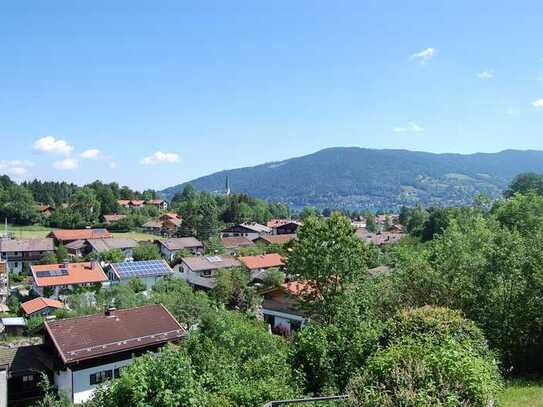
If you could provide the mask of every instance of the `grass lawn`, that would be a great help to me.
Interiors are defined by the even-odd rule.
[[[15,238],[20,239],[34,239],[45,238],[49,233],[52,229],[51,228],[38,225],[24,226],[8,225],[8,231],[14,233]],[[147,234],[139,232],[129,232],[125,233],[111,233],[115,237],[121,237],[130,238],[138,241],[142,241],[153,240],[159,238],[156,236]]]
[[[543,407],[543,381],[512,380],[507,382],[504,390],[499,398],[499,406],[506,407]]]

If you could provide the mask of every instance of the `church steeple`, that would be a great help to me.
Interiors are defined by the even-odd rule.
[[[230,195],[231,191],[230,189],[229,178],[230,177],[226,176],[225,189],[225,195],[228,196]]]

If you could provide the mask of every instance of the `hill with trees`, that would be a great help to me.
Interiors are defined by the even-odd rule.
[[[543,152],[509,150],[491,154],[481,153],[468,155],[454,154],[438,154],[400,150],[376,150],[353,147],[339,147],[326,149],[306,156],[244,168],[223,171],[189,181],[195,188],[202,191],[224,191],[227,176],[233,192],[244,193],[260,198],[284,203],[296,209],[311,205],[321,208],[362,209],[398,209],[401,205],[413,206],[419,204],[423,206],[458,206],[472,203],[475,196],[483,192],[491,198],[499,196],[516,175],[523,172],[543,172]],[[188,183],[161,190],[162,197],[170,199]]]

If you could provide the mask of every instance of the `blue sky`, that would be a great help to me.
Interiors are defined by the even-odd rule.
[[[162,188],[216,171],[289,158],[334,146],[358,146],[372,148],[400,148],[438,152],[493,152],[505,149],[543,149],[543,49],[541,45],[543,5],[540,1],[499,2],[491,1],[215,1],[12,1],[0,2],[0,171],[20,180],[34,177],[83,183],[97,179],[112,181],[138,188]]]

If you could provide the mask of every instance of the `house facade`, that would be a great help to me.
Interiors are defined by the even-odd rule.
[[[94,229],[87,228],[89,229],[57,229],[52,231],[47,237],[53,238],[57,245],[61,244],[65,245],[69,243],[78,240],[97,239],[108,238],[112,236],[107,229],[100,228]]]
[[[264,320],[270,325],[272,332],[283,335],[288,335],[297,330],[309,320],[307,313],[300,307],[300,300],[310,289],[307,283],[293,281],[281,285],[280,287],[264,290],[261,293],[263,297],[262,312],[264,316]]]
[[[263,282],[264,277],[267,270],[273,268],[277,268],[282,269],[285,265],[283,257],[277,253],[272,253],[268,254],[249,256],[243,256],[239,257],[239,261],[243,264],[250,274],[250,280],[252,281]]]
[[[180,251],[185,250],[189,252],[193,255],[202,255],[204,252],[204,248],[203,243],[194,237],[184,237],[180,238],[173,238],[165,240],[157,240],[161,254],[165,258],[170,262],[174,260],[176,256]]]
[[[147,352],[156,352],[168,342],[175,342],[184,339],[186,331],[161,304],[153,304],[136,308],[121,310],[108,309],[105,313],[55,321],[45,321],[44,326],[44,346],[49,349],[55,360],[55,369],[53,373],[54,383],[59,393],[64,395],[72,402],[77,404],[86,402],[91,398],[97,386],[108,380],[119,377],[121,370],[132,363],[135,358]]]
[[[25,317],[32,317],[38,315],[45,316],[49,315],[59,309],[64,308],[64,304],[60,301],[42,297],[38,297],[22,304],[21,305],[21,309],[23,312]]]
[[[113,238],[97,239],[89,239],[86,241],[89,249],[88,252],[103,253],[112,250],[120,250],[123,254],[126,259],[133,259],[133,249],[138,246],[138,242],[132,239],[126,238],[119,238],[111,237]]]
[[[297,221],[285,219],[272,219],[266,224],[271,230],[272,235],[296,234],[298,229],[301,225],[301,223]]]
[[[245,237],[239,236],[237,237],[221,237],[221,242],[225,249],[226,254],[231,256],[236,254],[241,248],[256,247],[255,242]]]
[[[228,237],[244,237],[252,241],[254,241],[264,234],[271,234],[271,228],[257,223],[244,223],[242,224],[236,225],[226,228],[221,231],[221,238]]]
[[[226,269],[240,267],[242,265],[237,259],[232,256],[223,256],[216,255],[214,256],[196,256],[183,258],[180,267],[181,272],[186,276],[209,277],[213,277],[219,269]]]
[[[53,253],[55,249],[53,238],[46,238],[42,239],[0,239],[0,258],[7,261],[11,272],[20,273],[23,269],[24,265],[30,266],[30,265],[40,261],[46,253]]]

